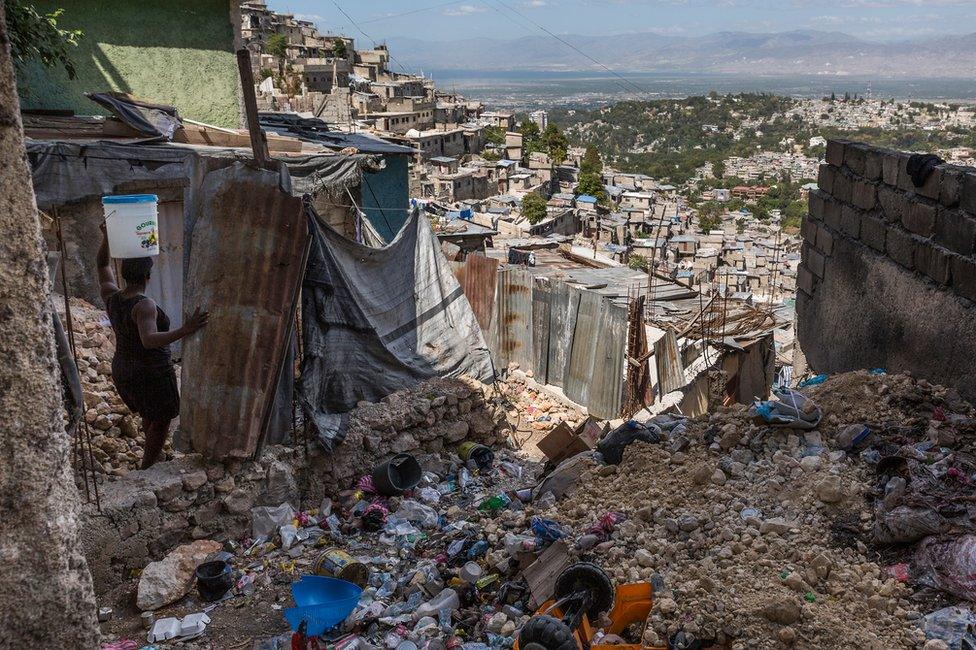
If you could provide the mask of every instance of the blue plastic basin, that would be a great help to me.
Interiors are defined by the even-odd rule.
[[[284,610],[284,616],[293,630],[297,631],[302,621],[307,621],[306,633],[310,636],[318,636],[346,619],[358,603],[362,590],[359,586],[347,581],[323,576],[304,576],[298,581],[292,584],[293,597],[297,606]]]

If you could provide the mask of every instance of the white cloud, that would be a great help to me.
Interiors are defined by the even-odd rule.
[[[524,6],[528,8],[538,8],[546,6],[550,4],[547,0],[529,0],[524,2]]]
[[[327,22],[325,17],[321,15],[315,14],[304,14],[300,13],[294,15],[297,20],[304,20],[312,22],[317,24]]]
[[[465,16],[484,12],[486,11],[485,7],[479,5],[463,4],[443,11],[444,15],[451,16]]]

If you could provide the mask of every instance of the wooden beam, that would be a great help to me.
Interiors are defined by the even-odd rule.
[[[250,52],[246,48],[237,50],[237,58],[244,102],[248,129],[254,158],[260,167],[267,167],[270,157],[264,132],[260,128],[254,85],[253,73],[251,65]]]

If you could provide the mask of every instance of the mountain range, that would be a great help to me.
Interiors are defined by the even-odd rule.
[[[820,74],[917,78],[970,78],[976,75],[976,34],[941,36],[894,42],[867,41],[846,33],[830,31],[803,30],[771,33],[721,32],[698,36],[661,35],[653,33],[631,33],[609,36],[560,35],[561,39],[588,55],[589,59],[551,36],[529,36],[515,39],[475,38],[460,40],[437,41],[403,37],[390,39],[388,43],[398,62],[408,67],[444,70],[499,71],[598,71],[603,69],[594,60],[618,72],[680,72],[777,75]]]

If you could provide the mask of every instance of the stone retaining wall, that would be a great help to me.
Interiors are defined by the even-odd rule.
[[[421,454],[453,448],[464,440],[492,443],[508,439],[504,409],[494,404],[494,390],[471,380],[433,380],[421,383],[413,389],[395,393],[379,403],[362,403],[349,414],[347,438],[331,453],[326,453],[316,442],[309,442],[307,457],[303,447],[274,446],[267,450],[261,459],[234,466],[207,463],[198,455],[190,455],[143,470],[129,472],[124,478],[100,484],[101,513],[89,504],[82,520],[83,546],[99,595],[121,584],[132,572],[165,555],[172,547],[193,539],[237,540],[249,532],[251,507],[262,505],[277,505],[287,500],[297,507],[317,507],[323,497],[336,495],[381,461],[400,451]]]
[[[881,366],[891,371],[908,371],[943,385],[955,386],[969,398],[976,397],[976,367],[970,362],[976,354],[976,200],[976,168],[939,165],[922,186],[915,188],[906,168],[910,154],[846,141],[830,141],[819,176],[819,189],[810,193],[808,218],[804,221],[802,258],[797,277],[798,337],[811,368],[818,372],[836,372]]]

